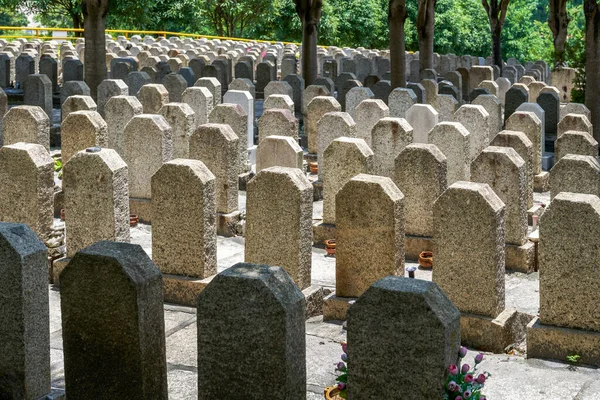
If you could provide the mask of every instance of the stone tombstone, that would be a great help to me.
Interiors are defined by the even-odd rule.
[[[176,73],[172,73],[167,75],[163,78],[161,82],[167,90],[169,94],[169,101],[178,103],[182,101],[182,94],[188,88],[187,81],[180,74]]]
[[[445,80],[451,83],[456,90],[453,94],[459,103],[462,104],[463,98],[463,85],[462,76],[460,72],[456,71],[449,71],[445,76]],[[448,94],[444,90],[444,85],[440,89],[440,94]]]
[[[471,164],[471,182],[487,183],[505,205],[505,243],[520,246],[526,243],[528,226],[527,215],[528,204],[526,182],[527,184],[526,163],[512,147],[505,147],[487,146]]]
[[[541,90],[543,90],[546,86],[547,85],[543,82],[534,82],[528,85],[528,86],[530,93],[529,98],[529,102],[536,103]]]
[[[247,138],[247,115],[241,106],[237,104],[226,104],[220,104],[213,109],[209,117],[209,123],[216,124],[225,124],[230,126],[239,139],[238,141],[240,158],[240,173],[245,172],[248,167],[248,154],[246,136]]]
[[[372,99],[374,98],[374,95],[370,88],[364,87],[355,87],[350,89],[346,95],[346,112],[354,119],[356,119],[355,110],[362,101]]]
[[[323,187],[323,224],[335,224],[336,213],[335,204],[336,206],[335,197],[340,189],[351,179],[355,176],[362,173],[367,174],[371,173],[373,162],[373,152],[363,139],[355,138],[341,137],[332,141],[323,153],[322,164],[319,169],[323,169],[322,173]]]
[[[8,54],[0,53],[0,88],[7,88],[10,86],[11,78],[11,58]]]
[[[158,72],[156,68],[154,67],[150,67],[146,66],[148,67],[144,67],[139,71],[145,73],[150,77],[151,81],[150,83],[157,83],[158,79]]]
[[[15,61],[15,80],[22,85],[27,77],[28,76],[36,73],[35,69],[36,65],[35,59],[28,54],[23,53],[17,57]]]
[[[600,283],[600,277],[597,270],[598,248],[592,244],[597,236],[599,227],[600,199],[595,195],[564,192],[556,195],[541,217],[539,251],[540,275],[539,279],[540,305],[540,319],[542,324],[598,332],[598,304],[600,300],[598,291],[592,289]],[[571,347],[575,344],[565,343],[561,347]],[[579,266],[578,271],[573,270]]]
[[[178,74],[182,76],[185,80],[187,85],[187,87],[189,87],[193,86],[196,81],[196,77],[193,71],[190,67],[183,67],[179,69]]]
[[[101,241],[79,251],[60,274],[62,330],[64,353],[65,382],[71,398],[120,399],[168,399],[162,282],[161,273],[140,246],[126,243]]]
[[[292,98],[294,102],[295,108],[295,113],[302,114],[303,99],[305,87],[305,82],[303,78],[299,75],[294,74],[290,74],[283,79],[283,82],[287,82],[292,89]]]
[[[470,180],[470,167],[471,163],[470,146],[470,134],[462,124],[458,122],[440,122],[429,133],[429,143],[433,144],[443,153],[447,160],[447,184],[450,185],[457,181],[466,181]]]
[[[404,88],[396,88],[389,94],[388,104],[390,111],[390,117],[397,118],[406,118],[406,113],[413,105],[417,103],[417,97],[414,92],[410,89]]]
[[[247,127],[246,144],[247,148],[253,147],[254,143],[254,116],[255,118],[254,100],[251,96],[249,92],[243,91],[229,90],[223,98],[224,103],[238,104],[242,106],[247,116]]]
[[[62,67],[62,75],[63,79],[62,80],[63,84],[70,81],[84,81],[84,66],[81,60],[75,59],[68,59],[63,62]]]
[[[278,109],[285,109],[289,110],[292,115],[294,114],[294,104],[291,98],[286,95],[281,95],[275,94],[270,96],[263,102],[263,110]]]
[[[4,115],[3,124],[3,145],[11,145],[21,142],[38,144],[44,147],[48,152],[50,149],[50,121],[47,114],[39,107],[35,106],[14,106]]]
[[[208,77],[204,77],[199,79],[195,82],[194,86],[207,88],[213,96],[213,104],[215,107],[222,102],[222,94],[221,85],[219,81],[215,78]]]
[[[415,104],[406,111],[406,119],[413,128],[413,143],[428,143],[428,133],[438,122],[439,113],[430,105],[428,104]]]
[[[163,116],[171,128],[172,132],[173,152],[173,158],[189,158],[189,139],[196,128],[195,123],[195,115],[193,110],[188,104],[171,102],[166,104],[160,109],[159,114]]]
[[[143,113],[143,106],[135,96],[113,96],[105,105],[105,119],[107,126],[107,147],[113,149],[122,157],[124,157],[124,133],[127,123],[135,116]]]
[[[227,92],[229,83],[233,80],[233,68],[232,64],[230,60],[218,58],[218,59],[213,60],[211,66],[216,67],[221,70],[221,75],[223,80],[220,79],[222,86],[223,92]],[[203,73],[207,73],[207,67],[211,68],[208,66],[204,69]]]
[[[58,92],[58,64],[57,60],[51,57],[47,56],[40,59],[39,65],[39,73],[47,76],[52,84],[52,93]]]
[[[0,317],[3,323],[2,332],[2,345],[3,351],[0,357],[0,392],[5,399],[41,399],[50,393],[50,380],[51,376],[50,357],[49,308],[48,287],[48,250],[28,225],[0,221],[0,271],[3,277],[0,286],[3,295],[0,302]]]
[[[130,72],[132,72],[132,68],[130,64],[129,63],[124,61],[120,61],[113,64],[112,69],[111,67],[110,75],[112,79],[119,79],[125,81],[127,78]]]
[[[544,110],[545,122],[545,134],[556,135],[560,114],[560,92],[554,87],[544,87],[541,91],[537,98],[537,104]]]
[[[253,99],[256,99],[256,92],[254,83],[250,80],[245,78],[236,78],[231,82],[229,86],[229,90],[236,90],[245,91],[249,92]]]
[[[586,132],[572,131],[567,131],[560,136],[555,142],[555,162],[557,162],[564,156],[568,154],[575,154],[596,157],[598,156],[598,142],[590,135]]]
[[[439,398],[444,389],[447,366],[456,363],[460,342],[460,312],[436,284],[425,280],[388,276],[376,282],[349,308],[347,323],[348,357],[353,366],[348,372],[348,393],[350,399],[396,399],[405,394],[410,394],[413,398],[430,399]],[[391,359],[388,354],[396,354]],[[408,345],[412,350],[406,351]],[[388,383],[395,382],[394,386]]]
[[[23,102],[25,105],[38,106],[43,109],[50,119],[52,116],[52,83],[46,75],[40,74],[29,74],[23,82]]]
[[[126,78],[126,83],[128,87],[129,95],[132,96],[136,96],[141,88],[145,85],[151,84],[153,83],[152,79],[148,73],[143,71],[135,71],[129,73]]]
[[[235,64],[235,77],[238,78],[243,78],[248,79],[252,81],[254,80],[254,74],[253,65],[246,61],[240,61]]]
[[[373,91],[375,98],[381,100],[387,104],[389,101],[389,97],[393,89],[389,80],[384,80],[379,81],[372,86],[371,89]]]
[[[341,137],[356,138],[356,124],[349,114],[344,112],[331,112],[326,114],[319,120],[318,129],[317,158],[318,162],[322,164],[324,152],[333,140]],[[319,178],[323,179],[323,169],[319,168]]]
[[[89,147],[107,147],[108,131],[106,123],[97,111],[77,111],[69,114],[62,123],[61,130],[61,152],[63,165],[67,163],[76,153]]]
[[[214,78],[218,80],[223,92],[227,90],[228,86],[227,77],[227,73],[220,63],[215,64],[215,61],[224,61],[222,60],[213,60],[213,64],[207,65],[203,68],[201,78]]]
[[[182,102],[187,104],[194,111],[194,129],[201,125],[205,124],[209,122],[209,117],[213,109],[214,103],[212,93],[205,87],[200,87],[195,86],[186,88],[182,95]]]
[[[88,96],[75,95],[68,97],[62,105],[61,110],[61,122],[65,120],[70,113],[77,111],[97,111],[97,106],[92,97]]]
[[[435,201],[447,187],[447,160],[443,153],[434,145],[430,144],[415,143],[405,147],[403,151],[395,159],[395,172],[393,180],[405,196],[405,234],[410,236],[431,237],[434,229],[433,218],[433,205]]]
[[[500,101],[501,101],[503,105],[505,104],[506,96],[507,91],[510,89],[512,84],[510,82],[507,78],[500,77],[495,80],[495,81],[498,86],[498,97]]]
[[[542,171],[542,144],[542,121],[532,112],[528,112],[520,111],[515,113],[506,121],[505,126],[506,130],[523,132],[533,144],[533,174],[538,176]]]
[[[240,165],[239,142],[238,136],[235,134],[229,125],[219,124],[205,124],[197,128],[190,138],[189,147],[189,158],[202,161],[205,165],[216,177],[215,188],[217,213],[227,214],[232,213],[238,210],[238,176],[241,169]]]
[[[371,147],[374,154],[372,174],[376,175],[393,178],[395,169],[395,159],[405,147],[413,142],[413,129],[404,118],[397,118],[387,117],[379,120],[372,130],[372,140]]]
[[[313,84],[309,86],[304,90],[303,101],[303,105],[302,112],[305,117],[307,113],[307,107],[310,102],[316,97],[321,96],[330,96],[331,94],[326,86],[322,85],[317,85],[313,83]]]
[[[333,95],[335,91],[335,84],[332,78],[326,77],[320,77],[315,80],[313,84],[314,85],[322,86],[326,87],[330,94],[331,95]]]
[[[434,242],[435,266],[432,278],[448,296],[461,312],[475,314],[495,318],[505,309],[505,207],[502,201],[487,184],[459,181],[451,185],[434,203],[434,217],[435,223]],[[469,279],[464,279],[466,269],[470,264],[474,254],[478,254],[476,268],[472,268],[468,271]]]
[[[489,114],[482,105],[462,105],[456,112],[454,116],[454,120],[462,124],[470,134],[470,152],[471,160],[474,160],[483,149],[488,146],[491,139],[489,132]]]
[[[270,96],[274,94],[288,95],[292,99],[294,99],[294,94],[293,89],[289,83],[285,81],[271,81],[264,89],[264,99],[266,99]]]
[[[497,134],[490,144],[491,146],[510,147],[514,149],[521,158],[525,161],[526,173],[527,207],[529,210],[533,205],[533,188],[534,184],[533,169],[533,144],[523,132],[504,130]]]
[[[257,97],[261,95],[264,91],[265,87],[272,81],[276,80],[277,69],[275,65],[268,61],[258,63],[256,73],[256,87]]]
[[[199,295],[197,311],[198,353],[198,400],[210,400],[220,398],[235,398],[244,393],[255,399],[271,398],[297,400],[306,398],[306,355],[305,316],[306,302],[304,296],[287,273],[280,267],[239,263],[217,275]],[[223,357],[223,348],[228,350],[229,357]],[[252,296],[241,295],[252,292]]]
[[[591,113],[589,109],[583,104],[579,103],[568,103],[560,106],[560,111],[559,122],[566,116],[570,114],[581,114],[585,116],[589,121],[591,118]]]
[[[303,150],[295,139],[288,136],[271,135],[265,138],[257,147],[256,164],[256,171],[257,173],[264,169],[277,166],[278,167],[295,168],[302,169],[303,159]]]
[[[308,140],[308,152],[312,154],[317,154],[318,152],[319,144],[318,123],[325,114],[333,112],[341,112],[341,106],[337,100],[330,96],[317,96],[308,104],[304,127]],[[350,120],[354,123],[351,117],[347,114]]]
[[[294,138],[298,138],[298,121],[288,109],[269,109],[264,111],[258,122],[259,140],[259,145],[267,136],[277,135],[286,136]]]
[[[68,97],[75,95],[79,95],[90,96],[90,90],[87,84],[83,81],[71,81],[63,83],[61,89],[60,101],[61,107]]]
[[[161,115],[153,114],[141,114],[133,117],[127,124],[124,131],[124,160],[129,168],[128,180],[130,197],[141,199],[151,199],[151,178],[164,163],[171,160],[173,149],[171,128]]]
[[[104,107],[105,105],[111,97],[122,95],[129,95],[129,90],[125,82],[119,79],[104,79],[98,87],[97,99],[98,113],[104,118]],[[145,101],[140,100],[143,105]],[[147,85],[148,87],[153,85]]]
[[[189,62],[188,65],[193,71],[195,76],[197,77],[201,77],[202,75],[202,71],[206,64],[206,60],[202,58],[198,57],[194,57],[196,58],[192,58]]]
[[[63,189],[65,200],[65,213],[67,256],[72,257],[79,251],[92,244],[102,240],[121,242],[130,242],[128,176],[128,167],[115,150],[92,147],[77,153],[64,165],[63,180]]]
[[[505,93],[505,103],[504,120],[507,121],[511,115],[515,112],[520,105],[529,101],[529,90],[526,85],[522,84],[515,84]]]
[[[248,184],[247,191],[245,245],[245,262],[281,266],[290,276],[302,291],[311,285],[312,210],[313,191],[312,186],[303,172],[296,168],[273,167],[261,170]],[[282,235],[288,239],[284,242],[278,240]],[[278,193],[278,197],[273,197],[273,193]],[[274,214],[279,217],[273,219]]]
[[[557,130],[557,134],[559,138],[564,132],[571,131],[577,131],[586,132],[593,137],[593,127],[589,120],[585,115],[581,114],[569,114],[562,118],[558,125]]]
[[[482,105],[489,115],[489,125],[490,141],[494,138],[497,133],[501,131],[504,124],[503,117],[502,102],[494,95],[480,95],[471,103],[474,105]]]
[[[438,122],[453,121],[454,115],[458,108],[458,102],[454,96],[444,94],[440,94],[435,97],[432,103],[432,105],[438,113]]]
[[[355,111],[355,120],[357,125],[356,128],[357,137],[364,139],[368,146],[372,146],[372,130],[379,120],[383,118],[389,117],[389,109],[383,101],[378,99],[369,99],[361,102],[357,107]]]
[[[550,194],[552,199],[562,192],[590,194],[600,196],[600,165],[597,160],[597,157],[571,154],[567,154],[560,159],[553,167],[550,171]]]
[[[424,88],[427,94],[426,103],[429,104],[434,104],[435,99],[438,94],[439,94],[439,90],[437,81],[433,79],[423,79],[420,83]]]
[[[0,87],[0,146],[4,145],[3,144],[3,120],[8,110],[8,97],[4,91]]]
[[[497,97],[499,94],[499,87],[494,80],[485,80],[480,83],[478,87],[489,91],[489,93]],[[475,99],[471,99],[472,101]]]
[[[217,248],[215,186],[216,178],[200,160],[176,159],[164,163],[151,179],[152,199],[152,258],[163,274],[183,275],[194,278],[204,279],[217,273]]]
[[[375,175],[359,174],[352,178],[337,192],[336,200],[336,297],[360,297],[373,283],[386,276],[403,274],[404,266],[404,196],[390,178]]]
[[[145,114],[158,114],[163,105],[169,103],[169,93],[165,87],[161,84],[148,84],[141,87],[136,96],[142,105]]]
[[[457,68],[457,71],[460,75],[462,84],[461,93],[463,101],[469,101],[469,95],[471,91],[470,88],[470,77],[469,70],[470,66],[468,67],[467,67],[463,65],[463,67]]]

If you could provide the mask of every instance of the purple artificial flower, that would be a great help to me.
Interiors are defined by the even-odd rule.
[[[344,362],[347,361],[347,354],[343,353],[341,356],[341,358]]]
[[[456,383],[454,381],[450,381],[448,384],[448,390],[452,391],[452,392],[456,391],[457,387],[458,387]]]
[[[457,400],[463,400],[463,397],[459,396],[458,396],[454,399]]]
[[[464,382],[468,383],[472,383],[474,379],[473,375],[471,374],[466,374],[464,378]]]
[[[346,353],[347,353],[347,344],[346,342],[342,342],[341,344],[343,352]]]
[[[459,350],[459,356],[460,358],[464,358],[466,356],[467,352],[467,348],[463,346],[461,346]]]
[[[346,371],[346,366],[344,362],[339,362],[337,365],[337,370],[342,371]]]
[[[471,392],[470,390],[466,390],[463,394],[463,398],[466,399],[470,398],[471,396]]]
[[[464,374],[468,372],[470,370],[470,366],[467,364],[463,364],[462,369],[461,367],[461,372]]]
[[[475,364],[477,364],[481,363],[484,357],[483,353],[478,353],[475,357]]]
[[[486,380],[486,376],[483,374],[479,374],[476,379],[476,382],[480,384],[484,384]]]
[[[342,382],[338,382],[337,387],[340,390],[344,390],[346,388],[346,384]]]
[[[458,369],[457,365],[454,364],[450,364],[452,365],[449,365],[448,370],[449,374],[453,376],[457,375],[458,371]]]

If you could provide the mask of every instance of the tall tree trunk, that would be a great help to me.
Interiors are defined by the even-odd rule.
[[[435,12],[436,0],[419,0],[419,6],[416,26],[418,35],[419,45],[419,49],[420,71],[433,68],[434,37],[435,29]]]
[[[553,34],[554,40],[554,52],[555,68],[560,67],[565,65],[565,46],[568,30],[568,26],[570,22],[567,11],[567,0],[549,0],[549,17],[548,24]]]
[[[85,81],[89,87],[93,99],[97,100],[97,89],[99,84],[106,78],[107,72],[105,42],[105,23],[109,5],[109,0],[83,0],[82,4],[84,19],[85,53],[85,61],[84,65],[85,71]]]
[[[389,0],[388,18],[389,30],[389,41],[391,68],[391,81],[392,89],[406,86],[406,72],[405,49],[405,38],[404,25],[407,17],[406,4],[406,0]]]
[[[72,14],[73,27],[76,29],[79,29],[83,27],[82,25],[81,16],[79,13],[76,12]],[[75,32],[75,36],[77,37],[81,37],[83,36],[82,32]]]
[[[585,67],[586,79],[585,104],[590,109],[595,140],[600,140],[600,70],[599,66],[600,60],[600,4],[595,0],[584,0],[584,9],[586,20],[586,69]]]
[[[502,27],[497,20],[494,27],[491,23],[492,43],[492,53],[494,65],[498,66],[502,70],[503,63],[502,52],[502,44],[501,37],[502,31]]]
[[[499,67],[501,72],[503,67],[502,48],[502,41],[501,39],[503,26],[505,21],[509,4],[511,0],[486,0],[482,0],[482,4],[486,12],[489,21],[492,40],[492,56],[494,64]]]
[[[322,8],[322,0],[295,0],[296,7],[296,11],[302,23],[302,64],[301,68],[306,87],[313,84],[317,78],[318,72],[317,44],[318,42],[318,26],[320,21]]]

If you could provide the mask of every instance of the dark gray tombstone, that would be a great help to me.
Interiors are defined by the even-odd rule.
[[[253,65],[247,61],[239,61],[235,66],[235,78],[241,78],[248,79],[253,82],[254,80]]]
[[[23,85],[24,103],[25,105],[38,106],[42,108],[52,121],[52,111],[53,107],[52,98],[52,83],[46,75],[40,74],[31,74],[25,78]]]
[[[500,77],[501,76],[501,72],[500,67],[496,65],[492,65],[493,73],[493,75],[494,81]]]
[[[429,79],[434,80],[437,82],[437,76],[438,76],[437,72],[433,69],[424,69],[420,74],[421,80]]]
[[[164,77],[172,72],[170,67],[168,63],[164,61],[161,61],[156,64],[156,68],[157,72],[156,77],[155,76],[154,81],[158,83],[162,82],[162,81]]]
[[[450,71],[445,75],[445,79],[450,82],[451,82],[453,86],[457,89],[458,93],[458,95],[457,99],[461,105],[462,101],[462,86],[463,88],[462,80],[462,75],[457,71]]]
[[[376,56],[378,57],[375,57],[375,71],[374,71],[376,75],[383,79],[384,74],[391,71],[391,64],[389,59],[384,58],[380,56]]]
[[[371,89],[375,97],[373,98],[383,100],[388,105],[388,99],[390,94],[392,90],[391,82],[386,80],[381,80],[371,87]]]
[[[131,96],[136,96],[141,87],[147,84],[151,84],[152,80],[148,73],[144,71],[135,71],[128,74],[126,81],[125,81],[128,87],[130,97]]]
[[[136,71],[140,68],[138,68],[138,64],[135,58],[131,57],[118,57],[111,60],[110,66],[111,71],[117,63],[124,62],[128,63],[131,67],[131,71]]]
[[[28,75],[35,74],[35,60],[30,55],[26,54],[22,54],[15,60],[15,80],[22,85]]]
[[[289,83],[293,90],[293,94],[294,108],[296,113],[302,113],[303,98],[304,94],[305,86],[305,80],[299,75],[291,74],[287,76],[282,80]]]
[[[461,97],[458,88],[454,85],[443,82],[442,81],[439,85],[439,94],[442,94],[451,95],[459,102],[461,101]]]
[[[171,73],[163,78],[162,83],[169,93],[169,102],[181,102],[183,92],[187,89],[188,85],[187,81],[183,77],[183,76],[177,73]]]
[[[357,65],[355,60],[349,57],[342,57],[340,61],[340,72],[343,73],[351,73],[355,75],[356,75],[357,71]]]
[[[141,72],[147,73],[150,78],[152,82],[150,83],[155,83],[157,82],[158,72],[156,68],[154,67],[147,67],[149,66],[141,68]]]
[[[471,102],[473,102],[478,96],[483,95],[489,95],[492,93],[486,88],[476,88],[472,90],[469,96]]]
[[[190,60],[188,64],[191,69],[193,70],[194,74],[198,78],[202,76],[202,71],[206,64],[205,60],[202,58],[194,58]]]
[[[368,75],[363,81],[363,86],[365,87],[372,88],[375,84],[381,80],[379,76],[375,75]]]
[[[186,81],[187,83],[187,87],[191,87],[195,85],[196,79],[195,75],[193,71],[190,67],[181,67],[179,70],[178,74],[182,76]]]
[[[346,72],[342,72],[337,78],[335,81],[336,87],[336,88],[338,92],[342,90],[346,81],[351,80],[356,80],[356,78],[355,74]]]
[[[545,113],[545,134],[557,135],[557,126],[559,121],[560,115],[560,97],[556,92],[552,91],[543,91],[538,95],[537,102],[544,111]]]
[[[517,82],[517,70],[514,66],[510,65],[508,65],[503,68],[502,73],[502,77],[506,78],[510,81],[511,85]]]
[[[223,95],[227,90],[223,88],[227,79],[226,74],[224,70],[222,70],[222,65],[218,65],[221,63],[213,64],[204,66],[203,73],[203,77],[213,77],[217,79],[221,85]]]
[[[60,101],[61,107],[68,97],[78,95],[90,96],[90,89],[87,84],[83,81],[69,81],[62,84],[61,90]]]
[[[333,95],[335,91],[335,86],[334,82],[331,78],[325,77],[319,77],[321,78],[317,78],[313,84],[314,85],[316,85],[325,86],[328,90],[331,95]]]
[[[362,82],[368,76],[372,73],[372,64],[370,59],[364,57],[360,57],[357,61],[356,71],[357,79],[361,81]]]
[[[426,95],[426,91],[424,87],[419,83],[408,83],[406,87],[409,89],[413,90],[413,91],[417,97],[417,102],[420,103],[425,104],[427,99]]]
[[[10,86],[11,70],[11,61],[10,57],[6,54],[0,54],[0,88],[7,88]]]
[[[469,99],[469,90],[470,86],[469,73],[469,69],[462,67],[457,69],[457,72],[459,72],[461,76],[462,84],[462,97],[465,102],[470,100]]]
[[[69,398],[78,399],[168,399],[162,281],[162,274],[140,246],[124,243],[101,241],[78,252],[60,274],[65,380]]]
[[[129,74],[132,70],[131,66],[128,62],[123,61],[115,63],[111,70],[111,78],[114,79],[120,79],[124,81],[126,81]]]
[[[222,76],[221,80],[217,75],[217,79],[221,82],[223,93],[224,93],[228,90],[228,86],[232,79],[229,70],[230,69],[228,60],[217,59],[212,62],[211,66],[212,65],[217,67],[221,70]]]
[[[0,399],[40,399],[49,394],[51,378],[50,361],[49,304],[48,289],[48,249],[28,226],[24,224],[0,222],[0,273],[2,277],[0,284],[0,341],[2,350],[0,354]]]
[[[409,71],[410,71],[408,80],[411,82],[420,82],[420,61],[417,59],[413,59],[409,64]]]
[[[334,81],[337,79],[338,73],[337,63],[335,59],[326,59],[323,64],[323,71],[322,76],[325,78],[329,78],[333,80]]]
[[[198,348],[198,400],[249,398],[247,399],[306,399],[305,297],[287,273],[279,267],[239,263],[217,275],[199,295],[197,310]]]
[[[358,80],[350,79],[351,80],[346,80],[342,89],[341,90],[341,94],[339,90],[338,91],[338,97],[337,99],[340,104],[342,108],[342,111],[346,111],[346,100],[347,94],[352,88],[357,87],[362,87],[362,85]]]
[[[505,108],[504,121],[506,121],[517,109],[521,104],[528,102],[529,94],[526,88],[519,85],[514,85],[505,93]]]
[[[84,65],[79,59],[75,59],[64,60],[62,68],[63,86],[66,82],[73,81],[84,81]]]
[[[48,56],[44,56],[39,62],[39,73],[47,76],[50,80],[52,84],[52,93],[58,92],[58,62],[53,58]]]
[[[262,98],[264,93],[264,89],[268,84],[268,83],[277,79],[277,72],[276,68],[274,64],[268,61],[257,64],[259,65],[257,66],[256,79],[256,93],[258,98]]]
[[[415,279],[387,276],[374,284],[349,308],[347,322],[347,354],[351,365],[348,371],[348,394],[350,399],[398,399],[403,398],[426,399],[438,399],[444,390],[447,365],[456,363],[460,346],[460,313],[436,283]]]

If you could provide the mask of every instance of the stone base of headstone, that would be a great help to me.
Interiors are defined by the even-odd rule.
[[[306,301],[306,319],[323,314],[324,306],[324,291],[322,286],[316,285],[312,285],[307,288],[302,291],[302,292],[305,297]]]
[[[433,242],[431,237],[422,237],[405,235],[405,259],[413,261],[418,261],[419,256],[421,252],[426,251],[433,251]]]
[[[577,355],[581,355],[578,364],[600,367],[600,332],[566,328],[548,325],[543,325],[537,316],[527,326],[527,358],[535,358],[555,360],[561,362],[565,362],[568,356]]]
[[[316,180],[311,182],[313,187],[313,201],[318,201],[323,200],[323,182],[320,180]]]
[[[163,293],[164,301],[171,303],[193,307],[196,307],[197,303],[197,297],[213,279],[215,275],[209,277],[204,279],[195,278],[177,275],[163,274]]]
[[[60,389],[52,389],[50,394],[46,395],[38,400],[64,400],[66,399],[66,395],[64,390]]]
[[[553,167],[554,163],[554,156],[552,155],[545,155],[543,156],[542,157],[542,168],[544,171],[548,171]]]
[[[237,234],[236,226],[240,220],[241,216],[241,211],[235,211],[227,214],[221,213],[217,213],[217,235],[228,237],[236,236]]]
[[[152,206],[151,199],[137,198],[131,198],[130,196],[129,203],[130,214],[138,216],[139,222],[150,224],[152,220]]]
[[[64,270],[71,259],[70,257],[62,257],[64,258],[57,259],[53,261],[52,266],[51,277],[52,275],[52,282],[55,287],[60,287],[60,280],[59,278],[62,271]]]
[[[549,180],[550,175],[548,171],[544,171],[538,175],[534,175],[534,192],[541,193],[550,191],[550,187]]]
[[[334,320],[345,321],[347,312],[350,306],[357,298],[342,297],[338,297],[334,292],[324,298],[323,303],[323,321],[329,321]]]
[[[251,171],[250,171],[239,175],[238,180],[238,189],[241,191],[246,191],[247,183],[255,176],[255,172]]]
[[[511,345],[521,343],[525,340],[526,327],[533,317],[533,316],[519,312],[514,309],[506,309],[495,318],[472,314],[462,313],[460,326],[461,338],[461,345],[483,351],[492,352],[498,354],[504,353],[506,348]]]
[[[55,191],[54,196],[54,214],[55,218],[56,218],[60,217],[61,209],[65,208],[64,207],[64,193],[61,189],[60,191]]]
[[[527,210],[528,218],[528,225],[532,226],[533,224],[533,216],[536,216],[541,217],[541,216],[545,210],[545,206],[544,208],[541,204],[534,204],[534,206]]]
[[[529,241],[525,244],[520,246],[508,244],[505,247],[505,261],[506,269],[508,270],[525,273],[531,273],[535,271],[536,260],[535,259],[535,244]]]
[[[325,248],[325,240],[335,239],[335,232],[336,226],[332,224],[326,224],[321,222],[319,223],[313,224],[313,245],[316,247]]]

